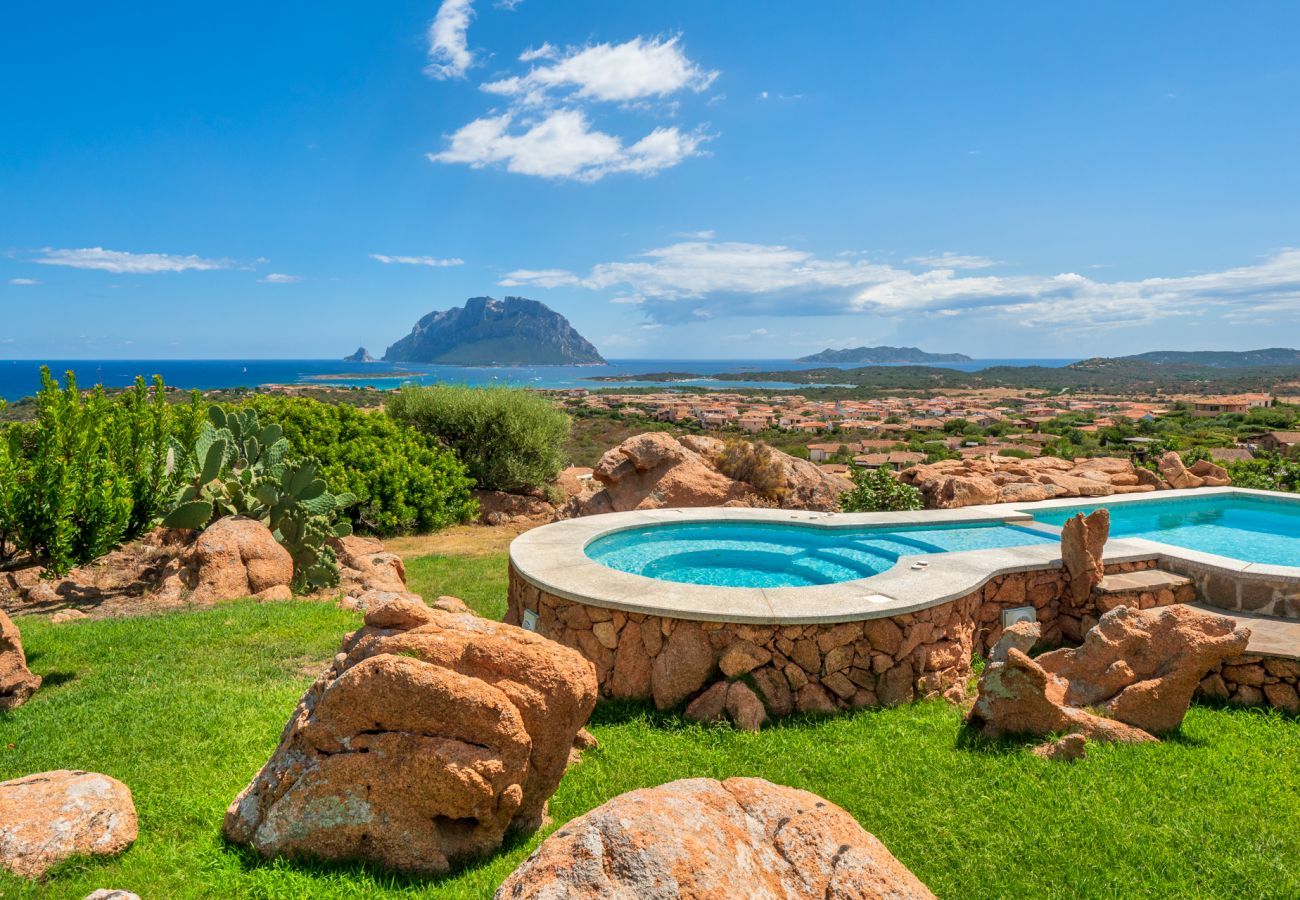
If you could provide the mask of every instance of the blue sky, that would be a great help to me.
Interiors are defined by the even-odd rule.
[[[322,3],[8,4],[0,22],[0,80],[6,87],[0,126],[0,357],[338,357],[362,344],[379,353],[423,314],[481,294],[532,296],[558,309],[611,358],[787,358],[831,346],[890,343],[989,357],[1087,356],[1167,348],[1239,349],[1300,343],[1300,135],[1300,4],[1280,3],[917,4],[714,2],[635,3],[463,0]]]

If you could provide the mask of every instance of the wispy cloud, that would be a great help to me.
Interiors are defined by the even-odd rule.
[[[414,265],[432,267],[450,267],[463,265],[465,260],[458,258],[437,258],[430,256],[411,256],[371,253],[370,258],[385,264],[395,264]]]
[[[986,257],[971,255],[963,255],[945,251],[941,254],[917,256],[907,258],[906,263],[933,268],[946,268],[968,270],[987,268],[1001,265],[998,261]]]
[[[156,253],[136,253],[108,250],[101,247],[75,249],[59,249],[45,248],[33,261],[40,264],[106,271],[118,274],[154,274],[192,270],[203,271],[229,268],[231,264],[228,260],[208,259],[193,255],[186,256]]]
[[[21,277],[16,277],[8,280],[8,284],[16,286],[28,286],[37,285],[41,283],[39,280]]]
[[[720,73],[702,67],[686,55],[680,35],[652,37],[639,36],[624,42],[557,47],[545,42],[523,51],[518,58],[527,70],[480,85],[482,91],[508,99],[508,106],[489,111],[446,136],[446,147],[426,155],[434,163],[467,165],[473,168],[501,167],[512,173],[558,180],[594,182],[617,172],[651,176],[702,153],[704,143],[712,137],[704,127],[659,126],[644,134],[624,135],[593,126],[590,113],[597,104],[618,103],[625,111],[651,108],[660,116],[676,116],[679,105],[673,95],[706,91]],[[441,78],[464,74],[474,60],[464,37],[472,11],[468,2],[445,1],[431,29],[431,73]]]
[[[526,51],[519,57],[524,63],[550,59],[549,64],[536,66],[523,75],[505,78],[481,85],[485,92],[516,98],[529,103],[543,103],[559,95],[571,99],[622,102],[665,97],[683,90],[702,92],[711,85],[720,73],[704,69],[685,55],[679,34],[671,37],[637,38],[618,44],[605,43],[557,50],[548,44]]]
[[[259,283],[274,284],[287,284],[300,282],[302,280],[301,276],[282,273],[270,273],[262,278],[258,279]]]
[[[614,173],[654,174],[699,153],[706,137],[702,132],[684,133],[676,127],[659,127],[628,146],[616,136],[592,128],[585,114],[579,110],[559,110],[538,121],[515,128],[515,116],[511,113],[477,119],[451,134],[449,148],[427,156],[433,162],[467,164],[476,169],[500,163],[510,172],[547,178],[592,182]]]
[[[473,0],[444,0],[428,29],[428,62],[424,70],[427,75],[436,79],[463,78],[473,62],[473,55],[468,46],[468,30],[473,14]]]
[[[1107,282],[1069,272],[1052,275],[960,275],[949,258],[942,267],[912,269],[855,258],[824,258],[806,251],[780,245],[691,241],[649,250],[631,259],[598,264],[584,275],[560,269],[546,270],[546,280],[531,279],[525,270],[508,274],[510,286],[577,286],[595,291],[614,290],[643,299],[639,306],[653,322],[682,323],[703,317],[867,315],[893,317],[1001,317],[1013,324],[1056,331],[1092,331],[1151,324],[1177,317],[1217,315],[1231,321],[1266,315],[1300,320],[1300,249],[1285,249],[1252,264],[1216,272]]]

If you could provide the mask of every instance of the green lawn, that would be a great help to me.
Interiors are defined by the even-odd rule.
[[[1300,721],[1275,713],[1193,707],[1179,737],[1157,746],[1094,746],[1087,761],[1072,765],[1044,763],[1019,749],[960,740],[960,714],[943,704],[931,703],[815,721],[792,721],[755,735],[695,726],[639,706],[601,706],[590,726],[602,745],[566,776],[550,808],[560,823],[623,791],[688,776],[755,775],[813,791],[843,805],[942,897],[1206,897],[1300,897]],[[269,755],[314,666],[330,657],[359,617],[325,604],[239,602],[200,612],[52,625],[43,620],[19,619],[32,666],[48,683],[26,706],[0,718],[0,779],[62,767],[96,770],[118,777],[132,787],[140,817],[140,839],[123,857],[104,863],[69,863],[39,887],[0,877],[0,895],[81,898],[97,887],[121,887],[152,898],[211,897],[487,897],[539,838],[441,881],[409,881],[354,867],[262,862],[223,844],[219,830],[224,809]],[[493,612],[503,608],[504,560],[419,559],[410,565],[413,586],[429,594],[456,593]]]

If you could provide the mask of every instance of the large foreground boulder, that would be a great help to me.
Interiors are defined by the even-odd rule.
[[[1245,651],[1250,631],[1228,618],[1180,604],[1140,611],[1120,606],[1106,613],[1077,648],[1056,650],[1031,660],[1024,651],[1026,644],[999,645],[979,682],[979,696],[967,721],[987,735],[1075,733],[1094,740],[1149,741],[1180,726],[1194,692],[1206,673]],[[1022,625],[1037,637],[1037,623]]]
[[[23,704],[40,686],[42,678],[32,673],[27,666],[19,629],[4,612],[0,610],[0,710],[10,710]]]
[[[250,846],[263,855],[367,861],[400,871],[430,874],[446,872],[451,865],[497,849],[508,831],[531,832],[543,822],[546,803],[563,775],[575,737],[594,707],[597,691],[594,669],[579,653],[525,630],[465,614],[434,610],[417,601],[399,597],[368,611],[363,628],[347,637],[334,663],[303,696],[270,760],[228,809],[223,830],[231,841]]]
[[[130,790],[122,783],[105,775],[81,771],[56,770],[0,783],[0,865],[14,874],[29,878],[39,878],[50,868],[73,856],[110,856],[122,853],[137,837],[137,818]]]
[[[595,900],[601,898],[874,898],[931,898],[933,893],[843,809],[813,794],[754,778],[733,778],[723,781],[697,777],[624,794],[571,821],[548,838],[498,889],[495,900]]]
[[[195,603],[209,603],[221,600],[254,596],[287,598],[293,577],[293,561],[288,551],[278,543],[265,525],[254,519],[236,516],[229,516],[218,520],[199,534],[191,549],[189,558],[191,601]]]

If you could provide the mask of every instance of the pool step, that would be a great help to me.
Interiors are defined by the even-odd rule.
[[[1176,592],[1179,588],[1192,584],[1192,580],[1188,577],[1158,569],[1146,569],[1127,573],[1106,575],[1094,589],[1095,593],[1103,595],[1130,592],[1155,592],[1167,589]]]

